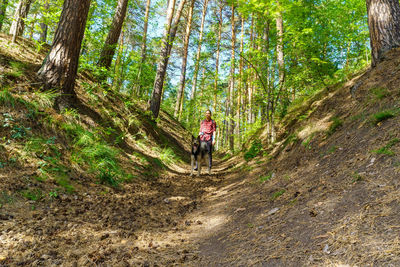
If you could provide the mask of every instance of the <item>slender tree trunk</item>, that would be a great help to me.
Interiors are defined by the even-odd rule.
[[[285,65],[284,61],[283,40],[283,22],[281,10],[278,10],[276,19],[277,37],[277,44],[276,48],[277,54],[277,59],[279,74],[279,90],[278,97],[283,93],[284,102],[286,102],[288,97],[286,92],[285,91],[284,87],[285,79]],[[279,1],[277,1],[278,7],[278,9],[280,9],[280,5]]]
[[[55,105],[60,111],[72,105],[76,99],[76,95],[74,89],[75,80],[78,68],[79,56],[91,0],[64,0],[63,8],[52,46],[48,55],[44,61],[42,66],[38,73],[39,78],[44,82],[44,89],[59,88],[61,96],[57,97]]]
[[[197,79],[199,68],[201,52],[202,43],[204,27],[205,18],[207,10],[208,2],[210,0],[204,0],[204,3],[202,13],[202,18],[201,23],[199,36],[198,45],[195,62],[195,66],[192,83],[192,88],[191,95],[190,99],[194,99],[195,97],[197,83]]]
[[[222,32],[223,18],[222,13],[223,9],[223,5],[221,4],[219,12],[218,25],[218,37],[217,42],[216,61],[215,79],[214,82],[214,99],[213,112],[216,113],[217,111],[217,98],[218,90],[219,70],[219,62],[220,54],[221,38]]]
[[[17,37],[22,36],[23,33],[25,28],[25,21],[24,21],[28,14],[30,9],[31,3],[32,5],[33,0],[21,0],[18,5],[14,15],[13,21],[10,29],[10,33],[13,37],[12,42],[15,42]]]
[[[252,123],[253,105],[253,94],[252,90],[253,86],[253,82],[251,77],[253,76],[253,72],[255,72],[251,69],[250,68],[249,75],[250,79],[248,79],[248,87],[247,85],[248,91],[247,90],[248,98],[248,106],[247,110],[248,110],[247,118],[248,124],[251,124]],[[250,36],[250,44],[253,44],[254,40],[254,17],[253,14],[251,19]],[[250,60],[252,60],[252,58],[250,55]]]
[[[234,151],[234,130],[235,126],[234,115],[235,117],[234,110],[234,102],[235,80],[235,45],[236,41],[235,26],[235,7],[233,3],[231,9],[232,10],[231,21],[231,67],[230,76],[229,97],[229,102],[230,116],[231,116],[230,120],[229,135],[229,145],[231,150]]]
[[[177,117],[179,113],[179,119],[180,117],[180,112],[181,102],[183,102],[184,96],[184,92],[186,81],[186,73],[187,61],[188,49],[190,37],[192,20],[195,1],[192,1],[188,13],[187,20],[185,38],[184,37],[183,53],[181,71],[180,82],[180,86],[177,95],[177,100],[174,113],[174,116]]]
[[[123,24],[126,14],[128,4],[128,0],[119,0],[116,9],[112,23],[109,32],[102,50],[98,64],[100,66],[109,69],[111,65],[115,52],[118,41],[120,37]]]
[[[2,25],[3,27],[4,20],[6,16],[6,12],[8,5],[9,0],[0,0],[0,28],[0,32],[2,29]]]
[[[236,124],[235,133],[237,137],[237,148],[240,149],[241,139],[240,128],[241,130],[241,104],[242,100],[243,84],[243,59],[244,58],[240,57],[239,68],[239,83],[237,95],[237,99],[236,118]],[[244,44],[244,23],[245,21],[243,15],[241,18],[241,29],[240,50],[240,54],[243,54]]]
[[[152,112],[155,118],[158,118],[161,101],[161,96],[163,89],[164,80],[171,50],[178,26],[182,11],[185,4],[187,0],[181,0],[177,11],[175,15],[173,23],[167,23],[159,61],[158,63],[152,96],[149,104],[149,108]],[[167,16],[167,22],[170,21],[169,17],[173,18],[172,17],[174,4],[175,0],[170,0],[170,4],[168,9]]]
[[[121,70],[123,69],[123,59],[122,61],[124,50],[124,32],[122,29],[121,34],[121,35],[119,39],[119,46],[117,56],[115,61],[114,70],[114,77],[112,87],[116,90],[118,91],[119,89],[120,84],[122,84],[121,80],[122,80]]]
[[[143,35],[141,53],[141,64],[140,62],[137,78],[136,90],[134,90],[136,95],[141,96],[142,96],[142,84],[141,82],[142,78],[143,64],[144,66],[146,60],[147,40],[148,24],[150,7],[151,5],[151,0],[147,0],[145,12],[144,23]]]
[[[48,27],[47,23],[43,22],[41,22],[40,25],[41,30],[40,35],[39,41],[43,43],[46,43],[47,39]],[[44,10],[48,11],[49,7],[49,3],[47,0],[44,7]],[[42,16],[44,15],[43,13]]]
[[[368,23],[370,35],[370,39],[372,59],[372,67],[376,66],[376,64],[382,61],[384,53],[392,49],[400,46],[400,6],[398,0],[366,0],[368,19]]]

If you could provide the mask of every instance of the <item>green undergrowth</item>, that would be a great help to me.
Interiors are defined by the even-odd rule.
[[[371,121],[373,125],[378,125],[379,123],[391,118],[392,118],[398,115],[399,111],[399,109],[389,109],[381,111],[380,111],[371,115]]]
[[[118,184],[124,181],[130,181],[133,177],[125,172],[120,165],[118,158],[120,151],[114,147],[107,144],[103,139],[101,134],[86,129],[82,126],[76,123],[62,123],[61,127],[68,135],[72,140],[72,144],[73,150],[71,156],[71,161],[81,165],[87,165],[89,169],[89,172],[94,173],[101,183],[108,184],[112,186],[118,186]]]
[[[396,154],[390,149],[394,146],[400,142],[400,140],[397,138],[393,138],[395,139],[390,140],[386,145],[378,149],[371,151],[377,154],[381,154],[386,155],[393,156]]]
[[[244,155],[244,159],[247,161],[248,161],[254,158],[259,155],[263,148],[262,144],[260,140],[254,140],[252,143],[251,147],[249,149]]]
[[[343,121],[339,118],[337,117],[333,117],[332,116],[331,121],[332,122],[327,132],[328,137],[329,136],[331,135],[339,128],[343,125]]]

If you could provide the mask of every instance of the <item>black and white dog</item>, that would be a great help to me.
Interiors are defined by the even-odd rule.
[[[200,176],[201,172],[201,166],[204,159],[207,158],[206,162],[208,162],[208,154],[207,145],[206,143],[201,141],[199,136],[195,139],[192,135],[191,150],[191,172],[190,176],[193,176],[193,171],[195,170],[195,166],[196,166],[198,171],[197,176]],[[208,173],[212,172],[211,171],[209,167],[208,169]],[[200,160],[199,158],[200,155]]]

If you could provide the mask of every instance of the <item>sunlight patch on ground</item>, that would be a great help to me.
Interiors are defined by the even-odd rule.
[[[328,129],[332,122],[330,121],[332,116],[332,114],[329,114],[322,119],[313,123],[311,123],[304,128],[303,130],[298,133],[298,137],[301,139],[305,139],[312,134],[318,132],[326,131]]]

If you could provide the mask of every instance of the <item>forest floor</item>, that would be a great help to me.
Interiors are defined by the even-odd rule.
[[[28,47],[9,46],[18,51],[19,58],[0,46],[1,108],[0,112],[2,141],[0,155],[0,266],[284,266],[400,266],[400,157],[400,134],[399,130],[400,98],[400,51],[395,50],[388,54],[385,61],[372,70],[366,70],[342,84],[324,90],[290,110],[279,129],[278,142],[272,145],[265,144],[262,131],[259,136],[264,146],[253,159],[245,161],[242,153],[227,160],[216,157],[212,175],[189,176],[189,134],[166,114],[162,114],[157,126],[137,115],[140,111],[120,108],[123,101],[115,97],[102,97],[103,106],[93,106],[83,86],[91,81],[81,75],[77,88],[80,99],[94,110],[77,115],[57,114],[49,107],[43,107],[44,98],[39,96],[32,83],[41,59]],[[71,128],[64,126],[79,124],[89,130],[98,129],[99,136],[108,138],[107,144],[93,142],[102,148],[111,143],[122,153],[118,159],[125,173],[136,175],[116,187],[98,182],[94,173],[86,171],[85,164],[74,159],[82,151],[80,142],[73,144],[79,132],[68,135]],[[22,100],[39,102],[36,113]],[[131,116],[133,120],[125,121],[123,116]],[[7,37],[1,36],[0,41],[7,43]],[[114,129],[112,133],[102,133],[109,128]],[[164,145],[152,151],[160,142]]]

